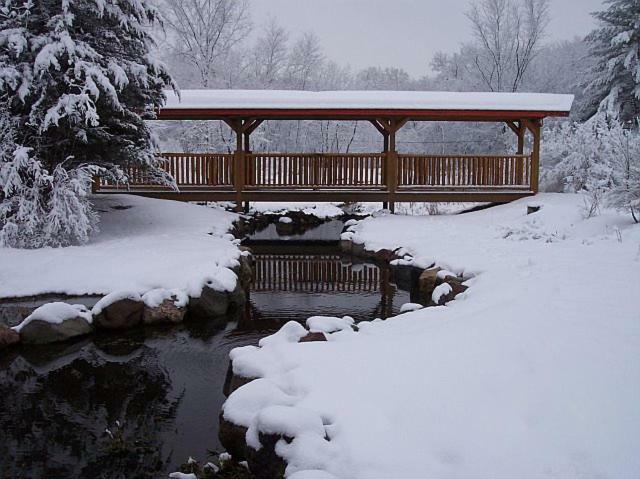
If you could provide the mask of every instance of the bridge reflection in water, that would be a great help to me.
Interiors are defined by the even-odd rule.
[[[321,245],[287,246],[287,253],[277,251],[273,245],[266,247],[254,246],[254,276],[252,284],[250,306],[252,320],[282,322],[290,320],[304,321],[307,317],[320,315],[341,317],[348,314],[358,321],[385,318],[398,313],[402,304],[410,301],[409,292],[401,290],[391,281],[389,270],[372,263],[363,262],[341,255],[337,246],[333,245],[322,246]]]

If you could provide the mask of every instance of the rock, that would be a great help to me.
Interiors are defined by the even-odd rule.
[[[462,279],[452,276],[447,276],[444,280],[442,284],[446,284],[450,286],[450,291],[446,294],[441,295],[437,302],[432,301],[432,305],[433,304],[440,306],[444,305],[449,302],[454,300],[457,295],[462,293],[466,291],[468,287],[462,284]]]
[[[341,251],[345,253],[351,253],[353,244],[352,242],[353,241],[341,239],[339,244],[340,248]]]
[[[257,378],[249,378],[242,376],[233,373],[232,364],[230,364],[228,368],[226,373],[225,382],[223,386],[223,394],[228,397],[230,395],[235,391],[246,384],[247,384]]]
[[[218,435],[220,443],[231,456],[238,461],[246,460],[246,437],[247,429],[246,427],[237,425],[225,419],[222,412],[220,413],[219,420],[219,430]]]
[[[361,257],[366,258],[367,256],[364,243],[353,243],[352,241],[351,252],[352,255]]]
[[[1,323],[0,326],[0,350],[4,349],[20,342],[20,336],[17,332]]]
[[[95,327],[103,329],[126,329],[134,327],[141,323],[144,309],[144,304],[142,301],[127,297],[115,301],[101,308],[95,314],[94,319]]]
[[[190,316],[198,320],[205,320],[214,317],[222,316],[226,314],[229,308],[230,302],[230,295],[228,292],[215,290],[206,285],[202,289],[200,297],[190,299],[188,307],[188,312]]]
[[[154,324],[169,323],[176,324],[183,321],[186,313],[186,307],[176,306],[176,298],[171,298],[169,299],[165,299],[160,305],[153,307],[146,305],[144,307],[142,318],[142,322],[145,324]]]
[[[395,259],[396,259],[396,255],[393,251],[386,249],[381,249],[373,254],[373,258],[378,261],[389,263]]]
[[[327,341],[325,334],[322,332],[310,332],[299,340],[300,343],[311,342],[320,342]]]
[[[66,319],[59,323],[55,323],[37,319],[32,320],[25,324],[20,330],[20,337],[22,342],[26,344],[45,344],[65,341],[76,337],[85,335],[90,333],[93,329],[92,325],[82,316],[78,316],[72,318]]]
[[[438,284],[438,273],[442,268],[437,267],[425,270],[420,275],[418,282],[418,302],[425,305],[428,305],[432,303],[432,294]]]
[[[246,290],[249,289],[253,280],[253,257],[250,255],[242,255],[239,259],[239,266],[234,269],[234,271],[238,277],[239,282],[242,288]]]
[[[527,205],[527,215],[530,215],[535,213],[541,210],[542,206],[540,205]]]
[[[257,451],[250,447],[246,447],[246,458],[250,470],[256,479],[268,479],[283,478],[286,467],[285,461],[275,453],[276,443],[282,439],[291,443],[291,439],[279,435],[259,433],[259,440],[262,447]]]

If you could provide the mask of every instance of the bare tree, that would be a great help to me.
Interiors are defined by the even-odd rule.
[[[289,33],[272,18],[264,29],[263,34],[258,38],[252,53],[253,73],[257,84],[267,89],[273,87],[281,77],[287,65],[288,48]]]
[[[467,16],[471,23],[477,41],[474,65],[484,84],[492,91],[517,91],[523,81],[531,63],[538,53],[541,41],[549,21],[549,0],[477,0],[472,3]]]
[[[248,11],[247,0],[164,0],[165,23],[168,28],[175,53],[179,55],[196,69],[200,77],[201,87],[208,88],[210,81],[216,76],[216,66],[220,59],[229,54],[233,47],[246,38],[251,28]]]
[[[288,74],[291,87],[302,90],[306,90],[311,82],[317,74],[324,61],[322,50],[318,37],[312,33],[306,33],[295,42],[289,55],[288,70]]]

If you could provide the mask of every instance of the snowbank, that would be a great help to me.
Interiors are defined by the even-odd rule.
[[[402,247],[417,260],[433,257],[446,271],[474,273],[469,292],[446,307],[425,308],[384,321],[360,323],[359,332],[333,332],[325,343],[297,343],[304,332],[288,323],[276,336],[262,341],[260,347],[232,351],[234,371],[262,378],[236,390],[223,409],[227,419],[238,419],[254,429],[261,426],[295,435],[293,442],[279,441],[275,450],[288,461],[287,476],[386,479],[390,477],[523,478],[632,478],[640,471],[640,305],[640,227],[612,211],[587,220],[581,216],[582,197],[569,195],[540,195],[535,199],[544,207],[536,214],[526,215],[527,200],[466,215],[417,217],[388,216],[367,219],[355,225],[354,236],[369,249]],[[260,384],[260,401],[250,401]],[[323,417],[324,438],[316,420]],[[279,430],[273,422],[281,415]],[[301,417],[291,411],[299,408]]]
[[[101,216],[100,231],[87,245],[64,248],[47,248],[35,250],[20,250],[0,247],[0,297],[16,297],[52,293],[75,295],[106,294],[119,291],[143,293],[156,288],[185,290],[193,279],[207,278],[214,272],[237,264],[238,250],[229,237],[225,236],[237,216],[220,210],[178,202],[150,199],[126,195],[94,196],[95,205]]]

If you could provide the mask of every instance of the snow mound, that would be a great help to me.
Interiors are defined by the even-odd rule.
[[[184,307],[188,304],[189,298],[185,291],[176,289],[170,290],[161,288],[157,288],[147,292],[142,296],[142,300],[147,306],[152,308],[160,306],[165,300],[173,300],[175,307]]]
[[[352,317],[346,316],[342,318],[321,316],[315,316],[307,319],[306,324],[310,332],[315,333],[333,333],[337,331],[349,330],[353,330],[354,320]]]
[[[258,451],[261,447],[259,439],[259,433],[274,435],[281,435],[290,438],[295,438],[303,434],[310,434],[325,438],[325,429],[322,419],[316,412],[298,407],[286,406],[270,406],[261,410],[254,419],[247,432],[247,445]]]
[[[62,302],[52,302],[39,307],[19,324],[13,328],[18,333],[28,324],[33,321],[41,321],[54,324],[60,324],[67,320],[72,319],[77,317],[81,317],[91,324],[93,319],[92,314],[84,305],[72,305]]]
[[[223,417],[234,424],[246,427],[250,426],[258,412],[269,406],[277,405],[284,406],[289,406],[294,404],[299,399],[282,391],[273,381],[266,379],[256,379],[238,388],[228,399],[223,406]]]
[[[425,307],[421,304],[417,303],[406,303],[402,305],[400,309],[400,313],[403,313],[416,311],[424,308]]]
[[[237,274],[227,267],[215,266],[211,268],[212,272],[198,279],[193,280],[188,283],[187,290],[188,296],[199,299],[205,286],[216,291],[225,292],[233,292],[237,285]]]
[[[287,343],[297,343],[302,338],[308,334],[308,331],[300,324],[294,321],[289,321],[277,332],[272,335],[262,338],[259,342],[259,347],[266,347],[271,345]]]
[[[290,479],[337,479],[337,477],[327,472],[320,470],[306,470],[304,471],[299,471],[294,473],[287,477]]]
[[[293,222],[292,218],[285,216],[281,217],[280,217],[278,221],[283,224],[289,224],[293,223]]]

